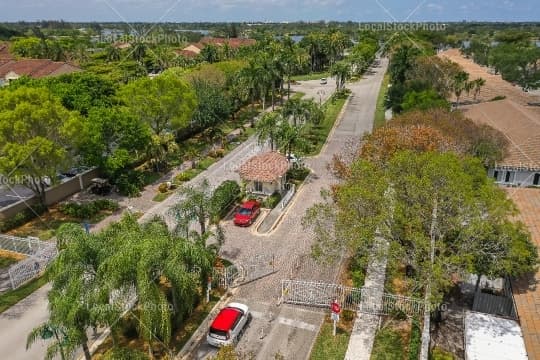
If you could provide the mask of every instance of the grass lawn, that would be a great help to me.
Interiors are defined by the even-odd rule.
[[[25,256],[18,254],[13,253],[6,251],[0,250],[0,269],[6,269],[13,264],[25,258]]]
[[[296,92],[291,95],[291,99],[302,99],[306,94],[302,92]]]
[[[24,285],[14,290],[9,291],[0,295],[0,313],[2,313],[14,305],[28,296],[41,287],[47,283],[46,277],[42,277],[32,280]]]
[[[161,193],[156,194],[152,200],[152,201],[157,202],[162,202],[168,198],[173,192],[171,191],[167,191],[169,192]]]
[[[325,120],[321,124],[315,125],[309,125],[304,136],[309,143],[310,147],[308,152],[304,155],[313,156],[319,154],[328,137],[328,136],[336,121],[346,101],[346,98],[340,98],[333,102],[330,99],[326,104]]]
[[[353,320],[347,322],[342,318],[338,325],[335,338],[332,333],[333,329],[333,325],[328,315],[321,328],[311,353],[310,356],[310,360],[340,360],[344,359],[347,349],[351,332]]]
[[[292,76],[290,80],[299,81],[318,80],[322,78],[329,78],[331,73],[327,72],[314,72],[316,73],[311,73],[309,74]]]
[[[386,112],[385,103],[386,95],[388,91],[388,86],[390,78],[388,73],[384,77],[378,97],[373,128],[376,129],[382,126],[386,123],[385,116],[385,110]]]
[[[404,359],[407,354],[407,349],[403,338],[403,334],[397,329],[391,326],[383,326],[377,333],[375,339],[371,356],[371,360],[381,360],[396,359],[394,360]]]

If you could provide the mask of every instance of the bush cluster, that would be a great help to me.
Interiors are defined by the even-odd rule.
[[[308,168],[304,167],[294,167],[290,169],[289,169],[287,173],[287,179],[292,180],[300,181],[304,181],[308,175],[309,175],[310,171]]]
[[[115,212],[114,211],[118,210],[119,206],[117,202],[112,200],[106,199],[100,199],[90,202],[86,203],[82,203],[70,202],[64,203],[59,206],[59,211],[65,215],[81,220],[85,219],[89,219],[93,217],[102,211],[106,210]]]
[[[120,194],[131,197],[135,197],[140,195],[140,190],[144,187],[145,183],[144,178],[144,174],[140,171],[134,170],[130,170],[121,174],[116,181],[116,185]]]
[[[281,200],[281,195],[279,192],[275,192],[270,196],[263,200],[262,207],[266,208],[271,209],[275,208],[279,203]]]
[[[215,213],[216,221],[222,218],[227,212],[233,203],[239,198],[241,191],[240,185],[236,181],[228,180],[222,183],[214,190],[211,201],[212,212]]]
[[[419,323],[417,319],[413,319],[412,324],[411,336],[410,339],[408,355],[409,360],[414,360],[418,359],[419,353],[421,346],[422,339],[421,338],[421,331]]]
[[[18,213],[12,218],[4,220],[0,220],[0,232],[6,232],[13,229],[23,225],[29,221],[42,214],[47,211],[47,207],[43,205],[33,205],[32,207],[24,210]]]

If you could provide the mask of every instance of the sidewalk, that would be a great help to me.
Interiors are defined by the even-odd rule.
[[[358,311],[356,320],[353,328],[345,358],[347,360],[369,360],[370,358],[375,338],[379,323],[380,316],[366,313]],[[379,257],[375,255],[368,266],[364,287],[370,289],[370,295],[367,299],[363,297],[361,301],[366,303],[366,308],[373,308],[382,305],[382,300],[386,276],[387,258],[386,256]],[[376,247],[372,252],[372,254],[385,254],[388,246],[387,240],[378,237],[375,242]]]

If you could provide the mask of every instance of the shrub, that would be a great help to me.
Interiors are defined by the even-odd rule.
[[[134,170],[130,170],[125,173],[121,174],[116,181],[116,185],[120,194],[131,197],[135,197],[140,195],[140,190],[145,186],[145,181],[143,173],[139,171]]]
[[[432,351],[429,358],[431,359],[429,360],[453,360],[454,358],[453,354],[450,353],[439,348],[435,347]]]
[[[149,359],[147,355],[139,350],[121,347],[115,347],[110,350],[103,356],[103,360],[145,360]]]
[[[196,177],[200,172],[200,170],[194,169],[189,169],[179,174],[175,177],[174,182],[178,184],[180,183],[189,181]]]
[[[216,149],[209,152],[208,156],[212,158],[220,158],[224,157],[225,153],[225,150],[223,149]]]
[[[262,206],[266,208],[272,209],[276,207],[279,203],[281,200],[281,195],[279,192],[275,192],[270,196],[265,199],[264,200]]]
[[[0,232],[6,232],[13,229],[23,225],[29,221],[42,214],[47,211],[47,206],[39,204],[38,205],[34,205],[30,208],[24,210],[18,213],[12,218],[4,220],[0,220]]]
[[[169,188],[168,184],[166,183],[161,183],[158,188],[158,190],[160,193],[164,193],[168,192]]]
[[[287,173],[287,179],[299,181],[304,181],[307,176],[309,175],[310,171],[308,168],[304,167],[292,167],[294,168],[289,169]]]
[[[413,319],[412,324],[411,336],[410,339],[408,355],[409,360],[417,360],[421,345],[421,331],[419,323],[417,319]]]
[[[64,203],[59,206],[59,211],[65,215],[82,220],[84,219],[88,219],[93,217],[102,211],[106,210],[115,212],[119,207],[118,203],[112,200],[106,199],[100,199],[90,202],[86,203],[82,203],[70,202]]]
[[[211,201],[212,212],[214,213],[216,217],[215,221],[217,221],[223,217],[226,213],[232,204],[239,198],[241,191],[240,185],[236,181],[228,180],[222,183],[214,190]]]
[[[212,164],[214,164],[216,160],[211,157],[208,157],[202,160],[197,164],[197,168],[201,170],[205,170],[209,168]]]

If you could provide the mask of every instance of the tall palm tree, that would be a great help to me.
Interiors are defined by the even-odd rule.
[[[283,118],[281,114],[277,112],[272,112],[268,113],[264,113],[257,123],[256,125],[257,137],[259,142],[262,143],[266,142],[267,140],[270,142],[271,150],[273,152],[277,141],[278,131],[279,125],[283,122]]]
[[[106,56],[107,60],[111,62],[114,61],[119,61],[121,58],[121,51],[118,47],[110,45],[110,46],[107,47],[106,52]]]
[[[469,77],[468,73],[464,71],[460,71],[454,76],[453,83],[453,90],[456,97],[456,107],[459,107],[460,103],[460,98],[464,90],[466,89]]]
[[[300,149],[301,150],[306,148],[307,144],[301,132],[302,127],[293,126],[287,121],[282,121],[279,125],[277,135],[278,141],[278,145],[289,157],[293,151]]]
[[[132,55],[133,59],[139,63],[139,64],[143,64],[144,58],[146,55],[147,50],[147,46],[145,43],[141,42],[137,42],[133,44]]]
[[[478,95],[479,95],[482,88],[486,83],[486,80],[482,78],[478,78],[473,81],[474,85],[474,99],[476,102]]]
[[[336,92],[344,89],[346,81],[350,78],[351,74],[351,67],[349,63],[345,61],[341,61],[332,65],[330,71],[331,75],[336,78]]]

